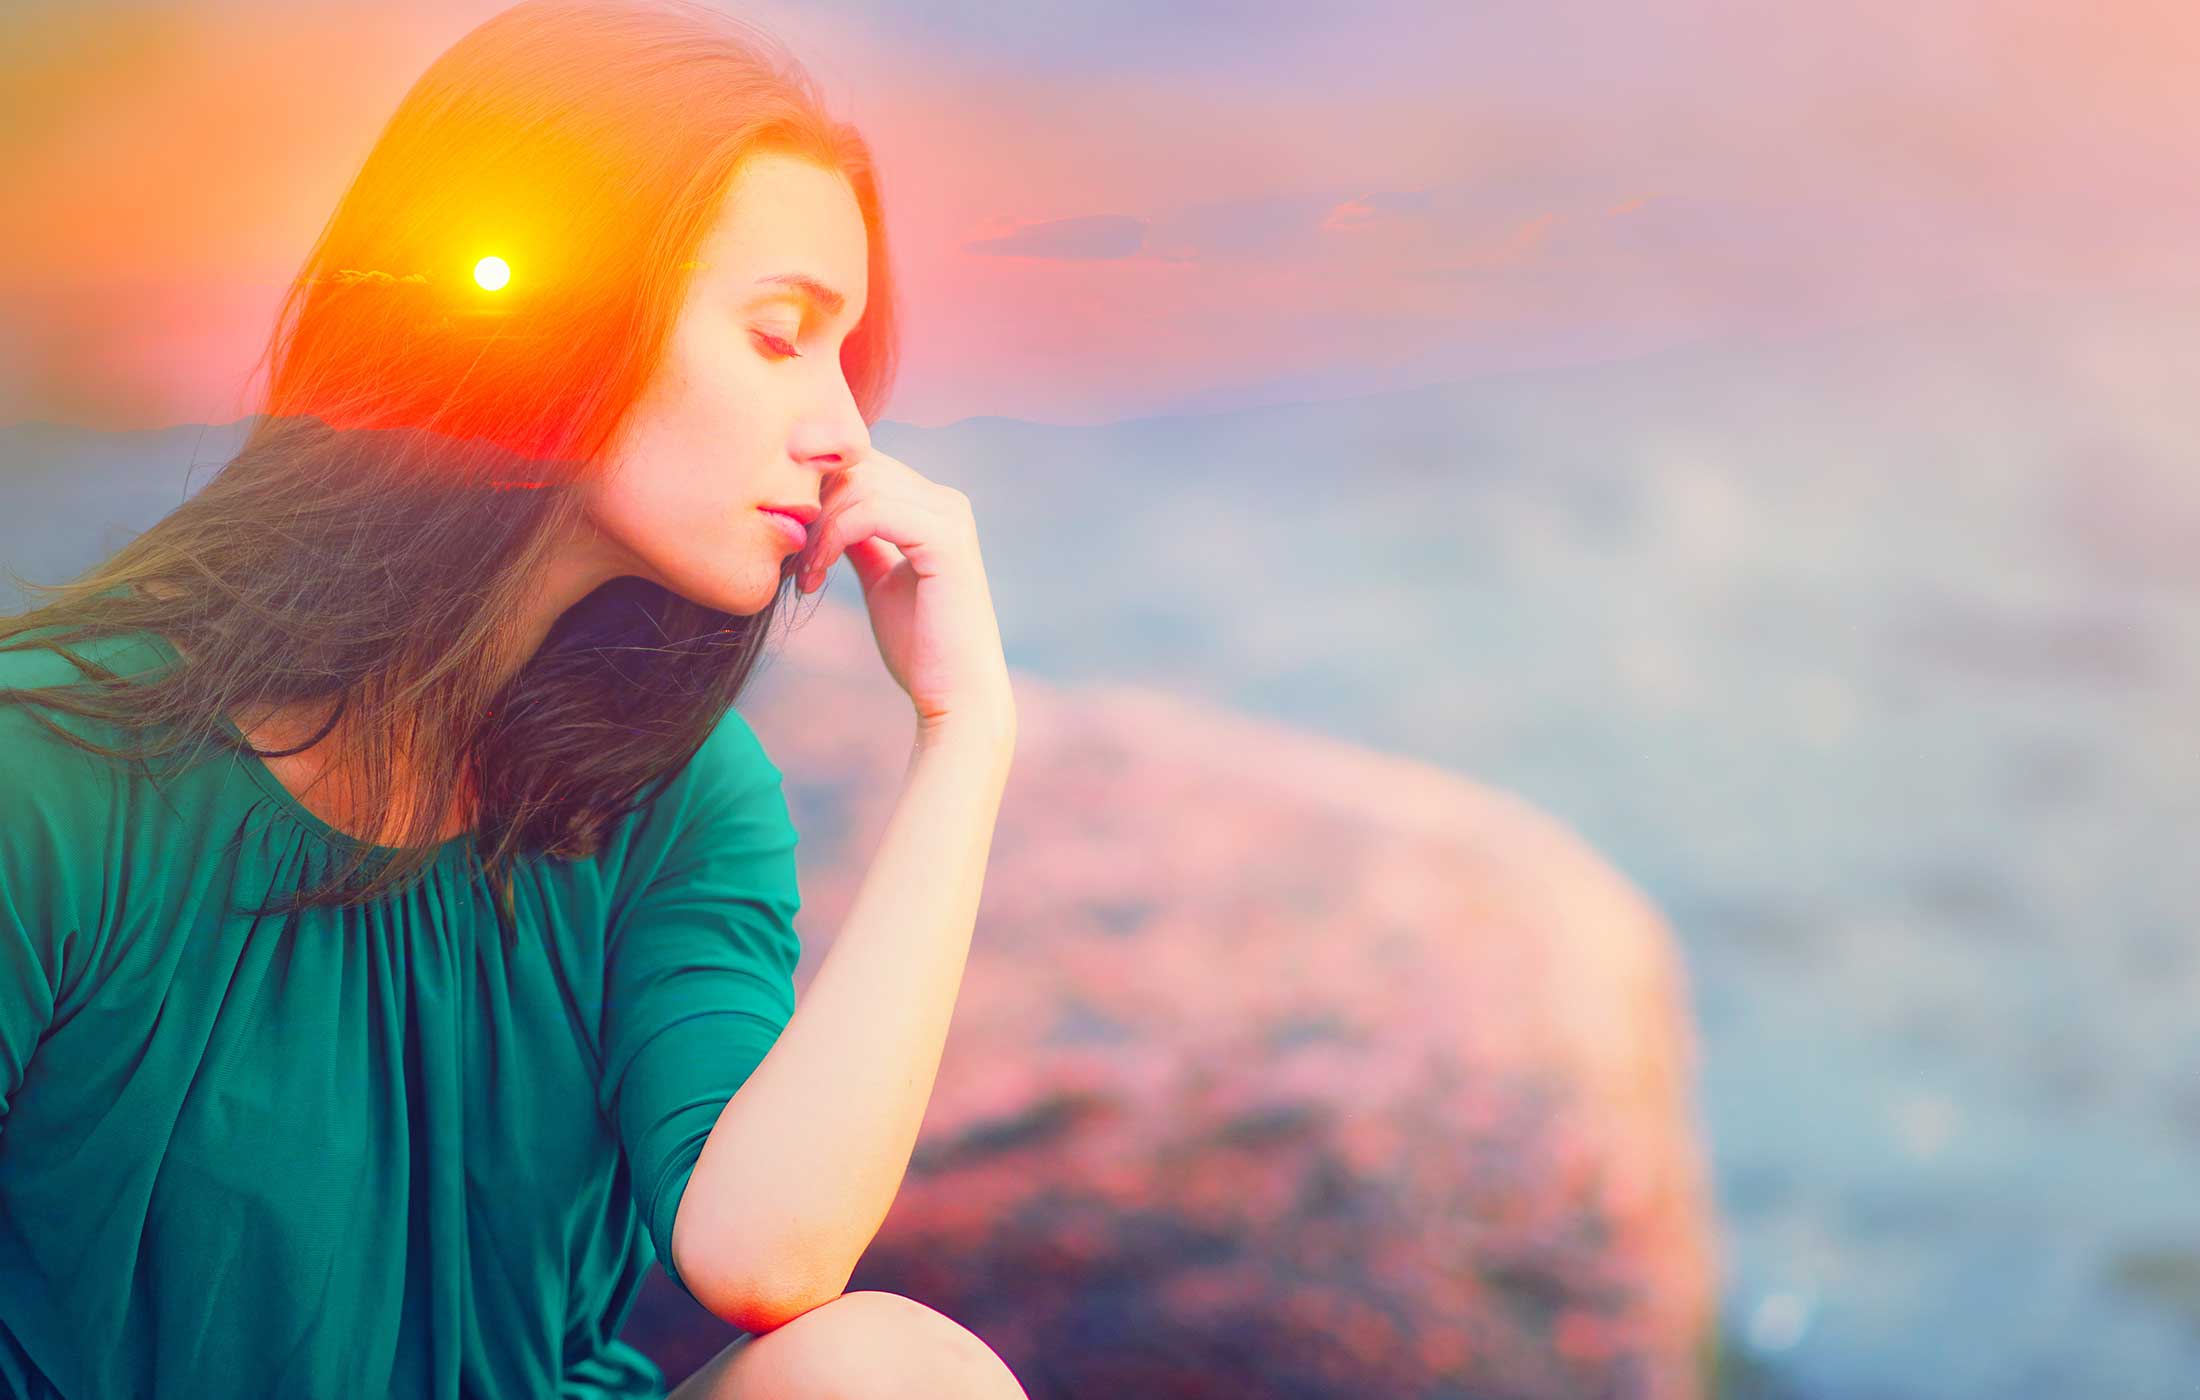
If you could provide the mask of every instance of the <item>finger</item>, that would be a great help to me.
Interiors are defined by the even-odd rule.
[[[855,499],[843,489],[836,494],[827,494],[823,512],[811,527],[806,545],[797,553],[794,570],[799,590],[806,593],[821,585],[834,557],[833,533],[839,520],[845,515]]]
[[[833,531],[836,523],[854,503],[855,497],[837,480],[829,486],[822,502],[822,512],[809,529],[807,543],[798,553],[797,577],[805,586],[813,575],[821,574],[830,567]]]
[[[821,521],[815,562],[809,566],[811,572],[822,574],[848,544],[877,534],[898,547],[920,576],[931,576],[941,571],[930,543],[941,538],[948,524],[943,514],[922,498],[861,496]]]
[[[867,591],[887,576],[904,557],[898,549],[890,543],[874,535],[868,538],[851,542],[843,552],[862,585]]]
[[[828,477],[821,495],[821,512],[809,528],[806,543],[796,556],[796,572],[798,579],[806,580],[809,575],[826,567],[829,535],[834,521],[852,504],[855,498],[850,492],[859,488],[860,484],[851,487],[844,472],[837,472]]]

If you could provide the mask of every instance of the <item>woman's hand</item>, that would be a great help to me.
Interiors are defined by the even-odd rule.
[[[1014,738],[1014,706],[999,630],[981,560],[971,501],[960,490],[926,479],[901,461],[875,450],[826,477],[821,497],[822,513],[792,565],[799,587],[805,594],[821,586],[832,563],[844,553],[862,587],[874,635],[886,668],[914,703],[921,731],[933,732],[945,725],[992,730],[999,738]]]

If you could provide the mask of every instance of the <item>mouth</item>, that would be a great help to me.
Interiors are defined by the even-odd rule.
[[[776,524],[792,547],[800,548],[808,543],[808,532],[803,522],[788,513],[768,508],[759,508],[760,512]]]

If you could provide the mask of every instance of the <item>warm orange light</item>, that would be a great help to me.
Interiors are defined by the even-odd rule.
[[[481,258],[474,267],[474,277],[478,285],[486,290],[495,291],[507,286],[510,276],[509,267],[503,259],[492,255]]]

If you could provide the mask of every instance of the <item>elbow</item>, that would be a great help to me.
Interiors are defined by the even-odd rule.
[[[709,1250],[700,1259],[676,1247],[679,1276],[693,1295],[713,1315],[743,1332],[766,1333],[842,1294],[853,1272],[852,1267],[832,1268],[785,1252],[765,1263],[711,1257]]]
[[[743,1332],[758,1334],[769,1332],[838,1296],[842,1290],[816,1290],[783,1289],[776,1291],[752,1291],[739,1294],[712,1306],[713,1313],[729,1325]]]

